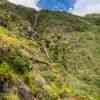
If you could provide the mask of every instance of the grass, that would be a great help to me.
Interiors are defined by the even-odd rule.
[[[4,18],[5,21],[7,21],[7,27],[0,26],[0,77],[3,76],[8,78],[13,85],[16,89],[16,92],[19,90],[16,84],[21,80],[30,91],[36,100],[53,100],[74,98],[77,100],[100,100],[99,92],[100,94],[100,67],[99,69],[100,63],[100,37],[99,30],[98,26],[86,18],[84,18],[65,13],[54,12],[42,11],[37,14],[39,14],[38,21],[36,27],[34,27],[34,20],[32,20],[36,13],[36,12],[32,13],[32,9],[28,9],[23,7],[16,6],[6,2],[4,4],[2,3],[0,7],[0,16]],[[21,100],[20,96],[17,94],[15,92],[12,88],[9,93],[7,92],[2,95],[7,100]],[[29,31],[28,26],[32,32],[37,31],[37,34],[32,37],[24,35]]]
[[[20,100],[18,96],[13,93],[10,93],[4,96],[6,97],[2,98],[5,100]]]

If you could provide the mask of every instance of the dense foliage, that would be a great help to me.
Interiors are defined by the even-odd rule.
[[[1,0],[0,3],[0,100],[58,100],[100,100],[100,61],[100,32],[99,25],[100,16],[94,15],[87,15],[86,17],[82,17],[74,16],[70,14],[61,12],[52,12],[46,11],[36,12],[31,9],[26,8],[14,5],[9,3],[5,0]]]

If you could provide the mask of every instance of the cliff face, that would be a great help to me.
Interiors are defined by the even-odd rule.
[[[60,100],[58,99],[65,100],[100,100],[99,92],[100,94],[100,67],[99,69],[100,63],[100,36],[99,31],[100,33],[99,25],[97,20],[99,20],[99,14],[97,18],[93,15],[90,15],[83,17],[74,16],[70,14],[61,12],[53,12],[45,11],[37,12],[32,9],[25,8],[20,6],[16,6],[10,3],[5,0],[1,0],[0,7],[0,100]]]

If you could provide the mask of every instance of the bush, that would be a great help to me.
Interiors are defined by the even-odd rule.
[[[17,72],[22,73],[26,72],[30,70],[30,62],[26,59],[22,57],[18,56],[16,56],[11,62],[11,63],[14,67]]]

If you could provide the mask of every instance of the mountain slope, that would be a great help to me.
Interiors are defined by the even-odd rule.
[[[37,26],[37,31],[51,31],[52,33],[51,29],[56,32],[57,31],[58,29],[58,32],[66,32],[79,31],[83,31],[81,32],[89,30],[90,32],[91,28],[93,31],[93,28],[90,22],[83,20],[85,19],[80,17],[74,16],[73,16],[70,14],[58,12],[48,12],[50,11],[35,12],[34,10],[25,8],[20,6],[16,6],[12,4],[8,3],[4,3],[6,2],[2,3],[1,2],[0,11],[1,12],[3,17],[7,17],[5,19],[7,20],[9,25],[8,25],[10,29],[12,28],[10,24],[10,23],[14,26],[12,30],[14,30],[14,28],[18,26],[19,29],[20,25],[23,27],[18,30],[23,31],[26,29],[27,31],[27,26],[32,27],[30,26],[33,25],[34,25],[35,16],[38,16]],[[7,19],[8,15],[9,12],[9,20]],[[21,22],[22,20],[25,21],[23,24]],[[19,22],[18,23],[15,21],[19,20]],[[56,31],[56,28],[55,29],[54,25],[55,27],[56,25],[57,29]],[[16,14],[18,15],[20,16],[16,16]],[[31,21],[31,24],[31,25],[30,25],[29,21],[30,23]],[[62,28],[59,28],[60,27]]]
[[[33,99],[40,100],[66,100],[66,99],[70,100],[74,99],[75,100],[100,100],[100,67],[99,69],[100,63],[100,35],[98,31],[99,28],[92,22],[86,18],[82,17],[74,16],[68,13],[52,12],[47,11],[35,12],[34,10],[11,4],[4,0],[1,0],[0,7],[0,99],[3,100],[35,100]]]

